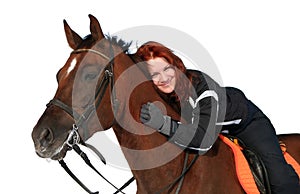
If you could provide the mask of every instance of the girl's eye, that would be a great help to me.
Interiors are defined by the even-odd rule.
[[[155,73],[151,74],[151,77],[154,77],[158,75],[158,73]]]
[[[157,73],[153,74],[152,73],[151,78],[152,80],[157,81],[159,78],[159,74]]]
[[[173,66],[167,66],[164,70],[164,72],[169,73],[176,71],[175,70]]]

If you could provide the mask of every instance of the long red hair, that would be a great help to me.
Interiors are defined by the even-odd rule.
[[[175,67],[176,89],[175,87],[176,94],[174,91],[170,96],[170,97],[175,99],[175,102],[186,100],[190,94],[190,87],[191,87],[189,75],[187,75],[187,70],[181,59],[176,55],[173,52],[173,51],[162,44],[157,42],[151,41],[144,43],[141,47],[139,47],[136,53],[136,55],[140,57],[142,60],[147,62],[148,60],[153,59],[158,57],[163,58],[170,64],[174,66]]]

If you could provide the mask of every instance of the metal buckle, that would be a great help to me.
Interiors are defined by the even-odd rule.
[[[78,131],[78,126],[75,124],[73,124],[73,127],[69,134],[67,139],[65,143],[71,148],[76,144],[79,144],[80,140],[80,137]]]
[[[105,69],[105,75],[109,76],[110,77],[114,76],[113,75],[113,73],[107,69],[106,71]]]

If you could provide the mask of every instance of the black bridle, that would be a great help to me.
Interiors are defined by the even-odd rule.
[[[108,180],[93,166],[85,153],[79,148],[79,143],[92,149],[99,157],[103,163],[106,163],[105,159],[99,151],[91,145],[88,144],[84,141],[88,134],[88,130],[86,126],[87,121],[91,114],[96,111],[100,104],[108,86],[110,83],[111,89],[111,101],[114,114],[117,109],[118,109],[119,103],[115,93],[114,86],[114,76],[113,72],[114,58],[114,54],[113,49],[110,43],[110,57],[98,51],[91,49],[79,49],[75,50],[70,54],[76,54],[86,52],[90,52],[98,55],[108,60],[109,61],[108,65],[104,69],[104,74],[100,82],[99,86],[95,95],[95,106],[89,106],[81,115],[77,113],[74,109],[67,105],[63,102],[54,98],[47,104],[47,108],[52,105],[59,107],[67,113],[74,119],[74,123],[72,128],[69,133],[68,137],[62,146],[68,146],[69,150],[73,149],[76,153],[80,155],[87,165],[90,167],[107,182],[117,190],[114,194],[121,193],[125,194],[122,190],[135,180],[134,176],[131,178],[124,184],[119,188],[117,187]],[[179,183],[176,192],[178,194],[180,191],[184,177],[189,171],[200,155],[195,155],[192,161],[188,165],[187,163],[189,154],[186,153],[183,169],[180,175],[170,184],[162,188],[154,194],[159,194],[169,190]],[[64,161],[63,159],[59,159],[59,162],[64,169],[84,190],[90,194],[97,194],[100,192],[93,192],[88,189],[72,172]],[[84,129],[83,137],[82,142],[78,130],[79,127]],[[113,120],[111,126],[114,124],[115,120]]]
[[[81,115],[77,113],[74,109],[58,99],[52,99],[47,105],[47,107],[54,105],[62,109],[66,112],[73,118],[76,125],[76,126],[84,129],[83,138],[85,141],[88,134],[88,129],[86,128],[86,124],[88,119],[91,115],[91,114],[95,112],[99,106],[102,100],[108,86],[110,83],[111,89],[110,87],[111,95],[111,100],[113,108],[113,111],[117,110],[118,106],[118,101],[116,97],[114,87],[113,89],[114,83],[113,69],[114,59],[114,54],[112,46],[110,46],[110,53],[111,58],[98,51],[91,49],[78,49],[71,52],[71,54],[76,54],[86,52],[90,52],[98,55],[104,58],[105,59],[109,60],[109,63],[105,66],[104,71],[103,69],[104,74],[102,78],[95,94],[95,104],[93,105],[89,105],[86,109]]]
[[[110,57],[96,50],[90,49],[79,49],[75,50],[70,54],[76,54],[86,52],[90,52],[96,54],[109,61],[109,62],[104,69],[104,74],[100,82],[95,94],[95,98],[94,105],[89,105],[86,109],[81,115],[77,113],[74,109],[66,104],[60,100],[55,98],[51,100],[47,105],[48,108],[53,105],[59,107],[67,113],[74,119],[74,123],[65,142],[63,143],[62,147],[67,146],[69,151],[70,150],[74,149],[75,152],[80,155],[87,165],[90,167],[107,182],[116,189],[116,193],[120,192],[124,194],[125,193],[121,191],[130,184],[134,180],[134,176],[126,182],[122,187],[118,188],[108,180],[93,166],[85,153],[79,148],[79,143],[90,148],[98,155],[102,162],[106,164],[105,159],[100,152],[95,149],[92,145],[85,143],[86,137],[88,137],[87,121],[92,114],[96,111],[100,104],[106,91],[109,83],[111,87],[111,100],[113,111],[117,110],[118,106],[118,101],[116,97],[114,87],[113,89],[114,83],[113,69],[114,61],[114,54],[113,49],[110,43]],[[93,192],[88,189],[72,172],[67,165],[63,159],[59,159],[59,162],[68,174],[86,191],[91,194],[96,194],[100,192]],[[83,138],[80,137],[78,130],[78,128],[84,129]],[[112,123],[112,124],[116,121],[113,121]]]

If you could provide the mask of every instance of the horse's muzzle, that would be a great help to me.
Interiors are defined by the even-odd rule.
[[[37,129],[36,126],[32,133],[32,137],[37,155],[42,158],[49,158],[54,160],[58,160],[64,157],[67,151],[67,146],[63,145],[63,140],[60,144],[59,141],[55,141],[54,137],[53,132],[50,128],[45,128]]]

